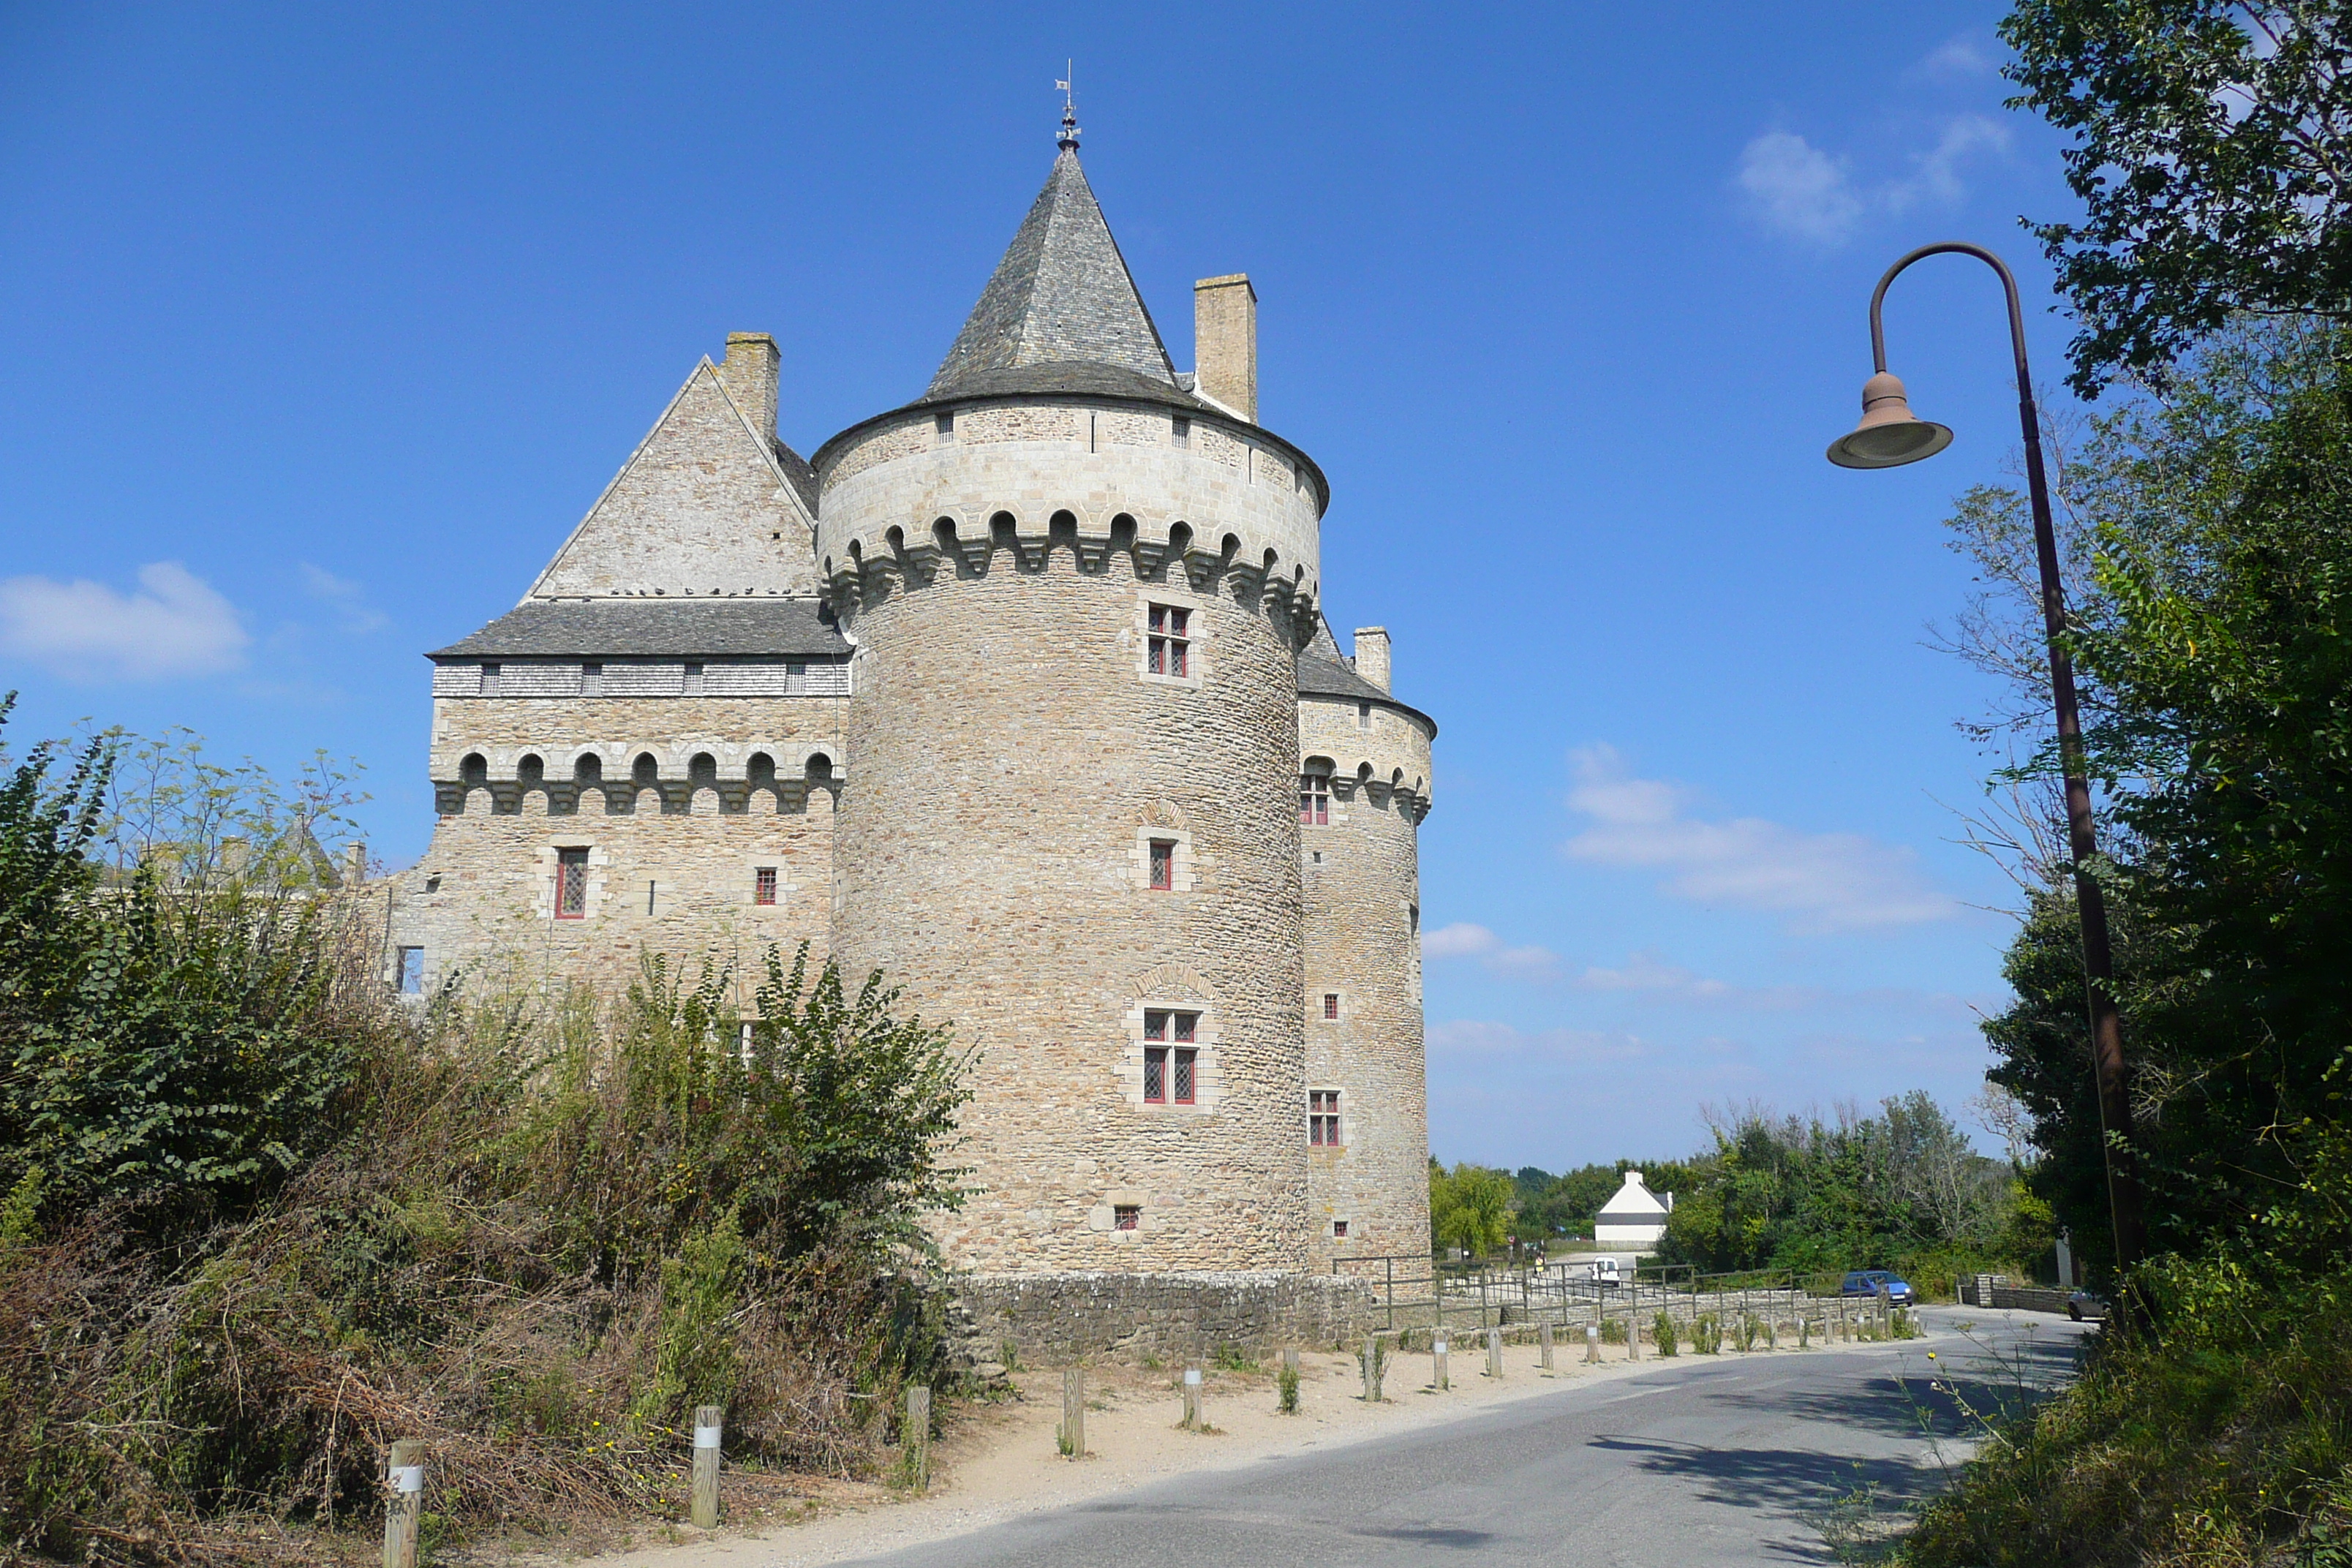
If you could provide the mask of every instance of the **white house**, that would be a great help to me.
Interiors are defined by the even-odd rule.
[[[1612,1196],[1597,1216],[1595,1240],[1598,1245],[1632,1247],[1645,1249],[1654,1247],[1664,1237],[1674,1202],[1674,1194],[1654,1194],[1645,1187],[1642,1171],[1627,1170],[1621,1189]]]

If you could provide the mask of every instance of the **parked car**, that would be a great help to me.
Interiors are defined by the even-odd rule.
[[[1840,1293],[1843,1297],[1875,1297],[1884,1293],[1893,1305],[1907,1307],[1913,1304],[1914,1295],[1912,1287],[1891,1271],[1884,1269],[1866,1269],[1849,1272],[1844,1278]]]
[[[2069,1294],[2067,1310],[2070,1319],[2077,1322],[2092,1320],[2104,1320],[2109,1315],[2110,1304],[2105,1298],[2089,1290],[2078,1289]]]

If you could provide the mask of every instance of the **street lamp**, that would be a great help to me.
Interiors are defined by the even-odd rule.
[[[1874,373],[1863,389],[1863,417],[1855,429],[1830,445],[1829,461],[1851,468],[1883,468],[1921,460],[1944,449],[1953,437],[1949,429],[1913,415],[1901,380],[1887,373],[1881,306],[1889,287],[1909,266],[1931,255],[1956,253],[1975,257],[1995,269],[2005,289],[2020,404],[2020,416],[2032,507],[2088,1001],[2088,1011],[2116,1259],[2119,1270],[2130,1268],[2146,1251],[2145,1217],[2131,1144],[2131,1114],[2118,1010],[2113,998],[2111,953],[2103,894],[2090,869],[2096,846],[2071,659],[2063,643],[2064,603],[2017,281],[1995,253],[1971,244],[1948,241],[1920,247],[1901,258],[1882,276],[1868,307]]]

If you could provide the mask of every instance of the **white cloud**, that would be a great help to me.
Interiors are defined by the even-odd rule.
[[[33,574],[0,580],[0,651],[37,662],[69,679],[88,680],[145,680],[214,674],[242,668],[250,638],[230,602],[177,562],[149,563],[138,573],[142,591],[126,595],[100,583],[79,578],[68,584]]]
[[[1741,153],[1737,181],[1756,216],[1769,228],[1787,236],[1826,246],[1837,245],[1849,236],[1864,214],[1865,204],[1853,186],[1845,161],[1831,157],[1794,132],[1772,132],[1753,139]]]
[[[1486,927],[1465,922],[1455,922],[1423,934],[1422,948],[1425,959],[1473,956],[1488,952],[1499,947],[1499,939]]]
[[[1950,208],[1968,194],[1963,174],[1981,155],[2006,153],[2012,140],[2006,125],[1973,111],[1945,120],[1932,147],[1912,156],[1910,175],[1868,184],[1856,181],[1848,160],[1822,150],[1799,134],[1780,130],[1757,136],[1741,152],[1735,181],[1752,216],[1764,227],[1785,237],[1829,248],[1843,244],[1868,217],[1900,215],[1926,204]]]
[[[1538,945],[1508,946],[1487,927],[1467,922],[1456,922],[1423,934],[1423,959],[1476,958],[1487,971],[1506,978],[1535,983],[1547,983],[1558,979],[1559,961],[1555,953]]]
[[[363,604],[363,589],[357,582],[344,579],[306,562],[299,569],[307,595],[333,605],[338,610],[343,629],[356,636],[376,631],[390,624],[388,616]]]
[[[1811,931],[1877,929],[1942,920],[1958,912],[1958,904],[1926,881],[1912,850],[1850,833],[1809,833],[1754,816],[1706,822],[1688,815],[1683,791],[1665,782],[1632,778],[1615,750],[1602,745],[1574,753],[1576,782],[1568,803],[1591,823],[1563,846],[1570,858],[1592,865],[1664,869],[1664,890],[1692,901],[1779,913],[1796,930]]]
[[[1983,115],[1961,115],[1947,123],[1935,148],[1915,159],[1916,173],[1910,180],[1894,183],[1885,187],[1885,199],[1891,211],[1900,212],[1925,200],[1946,205],[1957,205],[1966,194],[1961,176],[1963,165],[1978,153],[2006,153],[2012,140],[2008,127]]]
[[[1978,35],[1963,33],[1946,40],[1915,64],[1906,74],[1917,78],[1949,80],[1977,78],[1990,74],[1998,68],[1999,59],[1992,47]]]

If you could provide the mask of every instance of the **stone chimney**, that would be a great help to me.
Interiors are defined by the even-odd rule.
[[[367,880],[368,850],[364,842],[355,841],[346,846],[342,886],[357,888]]]
[[[763,439],[774,440],[780,356],[774,339],[766,333],[730,332],[723,362],[717,371],[726,389]]]
[[[1238,274],[1198,280],[1195,285],[1195,327],[1194,388],[1202,396],[1234,411],[1253,423],[1257,422],[1257,385],[1255,292],[1246,275]]]
[[[1353,635],[1354,666],[1357,673],[1385,692],[1391,691],[1391,657],[1390,634],[1382,627],[1363,627],[1356,629]]]

